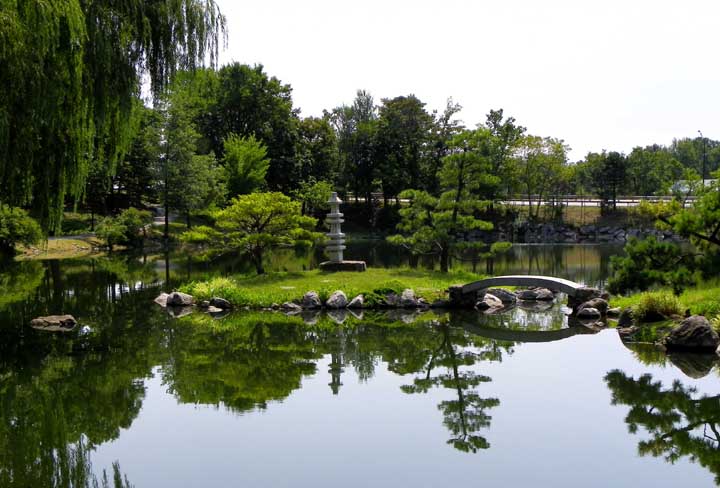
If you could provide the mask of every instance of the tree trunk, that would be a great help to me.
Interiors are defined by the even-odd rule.
[[[449,270],[449,251],[447,246],[444,246],[441,251],[440,258],[440,271],[446,274]]]
[[[261,250],[257,250],[253,252],[254,259],[253,257],[253,259],[256,269],[257,274],[260,275],[265,274],[265,271],[263,265],[263,254]]]
[[[190,213],[189,210],[187,210],[185,215],[186,219],[186,225],[187,229],[190,229],[191,227]]]

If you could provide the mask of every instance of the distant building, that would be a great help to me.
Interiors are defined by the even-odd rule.
[[[691,180],[677,180],[671,187],[671,193],[687,193],[691,191],[691,185],[695,184],[695,182]],[[709,187],[716,183],[717,179],[706,179],[701,181],[705,187]],[[700,182],[698,180],[698,187]]]

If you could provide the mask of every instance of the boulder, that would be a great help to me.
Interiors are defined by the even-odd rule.
[[[482,311],[493,309],[495,310],[504,308],[503,302],[497,297],[491,294],[486,293],[482,300],[477,303],[475,308]]]
[[[398,300],[398,306],[405,308],[416,308],[418,305],[418,300],[415,295],[414,291],[411,289],[404,289]]]
[[[614,307],[616,308],[609,308],[606,313],[607,317],[612,318],[619,318],[619,315],[620,317],[622,310],[618,307]]]
[[[317,292],[313,291],[309,291],[302,297],[301,305],[303,309],[317,309],[321,308],[322,304],[319,296]]]
[[[622,310],[619,316],[617,326],[618,328],[631,327],[635,325],[635,322],[632,309],[628,307]]]
[[[389,292],[385,297],[382,305],[386,306],[387,307],[397,307],[399,302],[399,297],[400,296],[393,292]]]
[[[699,315],[695,315],[687,318],[683,321],[669,333],[663,341],[666,348],[670,350],[704,351],[711,352],[716,351],[720,343],[720,338],[707,319],[703,316]]]
[[[40,330],[55,332],[64,332],[73,330],[77,324],[76,319],[71,315],[53,315],[49,316],[43,316],[33,319],[30,324],[31,327]]]
[[[444,308],[448,308],[450,305],[450,301],[445,299],[436,299],[430,304],[430,308],[437,309]]]
[[[581,310],[584,308],[594,308],[598,310],[602,315],[606,314],[609,306],[607,301],[603,299],[598,297],[599,298],[594,298],[580,305],[579,310]]]
[[[211,314],[220,313],[224,310],[224,309],[211,305],[209,306],[208,306],[206,311]]]
[[[545,288],[529,288],[531,289],[521,290],[515,293],[519,300],[532,301],[550,301],[554,300],[554,294],[549,289]]]
[[[209,305],[223,310],[228,310],[233,308],[231,303],[227,300],[219,297],[214,297],[209,301]]]
[[[194,299],[191,295],[176,291],[170,294],[167,299],[167,306],[174,306],[185,307],[193,305]]]
[[[500,288],[490,288],[492,289],[487,289],[485,293],[492,295],[501,300],[504,304],[513,303],[517,302],[517,296],[513,293],[507,290]]]
[[[364,296],[361,294],[355,297],[347,304],[347,308],[354,309],[359,309],[363,308],[364,304]]]
[[[462,291],[463,285],[453,285],[448,288],[449,297],[448,306],[450,308],[463,308],[472,309],[479,299],[477,291],[468,293],[463,293]]]
[[[281,305],[281,310],[285,311],[284,312],[292,314],[296,313],[300,313],[302,311],[302,307],[299,305],[295,303],[291,302],[286,302]]]
[[[595,308],[591,307],[587,307],[579,310],[576,315],[580,319],[594,319],[596,320],[601,318],[601,314],[599,310]]]
[[[344,308],[348,305],[348,301],[346,296],[344,292],[338,290],[333,292],[328,299],[325,304],[327,308],[334,309],[340,309]]]
[[[210,307],[210,301],[206,300],[204,300],[198,303],[198,307],[202,309],[206,309]]]
[[[623,340],[629,340],[640,330],[638,326],[632,325],[621,328],[617,328],[619,336]]]
[[[154,302],[163,307],[166,307],[169,294],[162,292],[159,296],[154,299]]]

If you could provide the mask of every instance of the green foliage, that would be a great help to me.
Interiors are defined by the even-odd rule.
[[[644,148],[638,147],[634,148],[627,158],[627,191],[633,195],[665,195],[676,181],[682,178],[683,172],[683,166],[662,146],[655,145]]]
[[[37,222],[29,216],[25,210],[15,207],[11,207],[5,204],[0,204],[0,256],[11,256],[15,254],[15,245],[22,245],[28,246],[38,243],[43,237],[41,229]]]
[[[180,0],[171,2],[62,0],[49,2],[23,2],[3,1],[0,5],[0,83],[4,95],[0,98],[0,185],[4,190],[3,200],[12,205],[31,205],[43,229],[58,229],[66,195],[79,197],[93,161],[101,161],[112,170],[125,152],[132,136],[131,123],[134,97],[139,91],[141,77],[147,74],[154,95],[161,93],[166,83],[177,68],[192,68],[208,59],[214,65],[225,21],[214,2],[201,0]]]
[[[641,294],[635,306],[633,306],[633,317],[640,322],[653,322],[665,319],[673,315],[678,315],[682,313],[682,308],[677,296],[667,292],[661,291],[656,292],[646,292]]]
[[[147,226],[152,223],[152,216],[150,212],[133,208],[128,208],[116,217],[105,217],[98,227],[97,232],[98,237],[104,240],[111,250],[117,245],[122,245],[132,247],[142,247],[146,232]]]
[[[235,197],[229,206],[216,215],[217,229],[206,227],[199,228],[182,239],[189,242],[206,242],[221,249],[239,251],[247,255],[254,263],[258,274],[264,274],[263,259],[264,253],[271,248],[316,242],[322,236],[313,231],[317,223],[316,219],[301,215],[299,202],[292,201],[289,197],[277,192],[257,193]]]
[[[454,151],[443,160],[443,166],[439,174],[441,187],[443,191],[438,199],[424,191],[416,190],[405,190],[399,196],[410,201],[409,206],[400,210],[401,221],[396,228],[402,233],[388,238],[391,243],[405,247],[415,254],[438,254],[440,258],[440,267],[443,272],[448,271],[450,253],[453,248],[486,247],[485,243],[460,242],[463,233],[474,229],[487,230],[492,229],[492,223],[476,218],[476,214],[487,207],[488,202],[477,198],[476,191],[489,180],[486,171],[488,160],[482,153],[483,142],[487,133],[484,128],[474,131],[465,131],[454,138],[451,144]]]
[[[654,286],[671,286],[678,296],[685,287],[696,283],[694,272],[697,266],[695,253],[687,253],[677,244],[669,242],[659,242],[654,236],[641,240],[632,237],[624,247],[624,256],[611,256],[612,275],[608,283],[608,290],[612,293],[625,293],[629,291],[646,290]]]
[[[332,184],[327,181],[316,181],[313,179],[306,181],[301,182],[300,187],[293,193],[295,198],[302,203],[302,213],[312,215],[318,212],[329,208],[328,202],[333,190]]]
[[[638,451],[641,456],[663,457],[672,464],[685,457],[698,463],[715,475],[715,482],[720,484],[720,464],[717,453],[717,445],[720,441],[718,430],[720,426],[720,414],[717,407],[720,396],[697,396],[694,388],[684,386],[680,381],[675,381],[670,388],[664,388],[660,381],[654,381],[649,373],[635,379],[618,370],[613,370],[606,375],[605,380],[612,394],[612,404],[631,407],[625,419],[630,433],[636,434],[642,430],[644,440],[638,442]]]
[[[252,135],[245,137],[241,137],[235,134],[231,134],[223,141],[224,149],[224,165],[227,176],[228,196],[232,198],[236,196],[251,193],[266,186],[265,178],[270,162],[267,158],[267,148]]]
[[[564,169],[567,162],[567,154],[568,148],[561,139],[543,138],[536,136],[527,135],[522,137],[517,141],[516,158],[514,173],[515,178],[519,186],[527,196],[529,207],[529,220],[538,220],[542,202],[556,192],[557,187],[561,186],[568,177]]]

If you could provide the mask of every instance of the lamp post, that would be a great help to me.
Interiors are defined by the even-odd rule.
[[[703,145],[702,166],[702,174],[703,186],[705,185],[706,173],[706,141],[701,131],[699,129],[698,132],[701,138]]]

